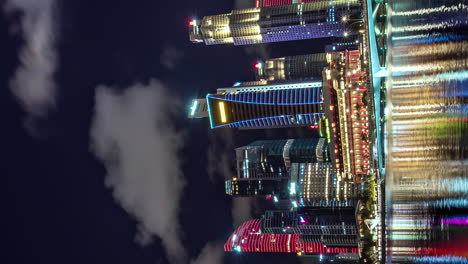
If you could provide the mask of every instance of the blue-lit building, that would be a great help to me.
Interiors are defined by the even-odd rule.
[[[358,0],[319,0],[313,2],[271,6],[234,10],[231,13],[208,16],[206,16],[201,20],[194,19],[189,22],[190,30],[190,40],[194,43],[204,43],[208,45],[224,44],[245,45],[306,39],[336,37],[346,36],[347,25],[346,18],[351,18],[360,17],[361,11],[361,2]]]
[[[218,89],[216,94],[208,94],[205,101],[198,99],[194,101],[190,111],[190,117],[203,117],[208,113],[211,128],[220,128],[225,127],[229,128],[250,129],[275,128],[295,127],[317,125],[319,121],[324,115],[322,107],[322,81],[309,81],[307,82],[283,83],[262,85],[246,86],[242,86]]]

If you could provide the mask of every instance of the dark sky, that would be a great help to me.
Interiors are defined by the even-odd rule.
[[[209,132],[207,120],[186,120],[187,101],[240,80],[253,80],[252,66],[254,61],[267,53],[273,57],[322,51],[323,43],[316,41],[283,43],[246,49],[242,47],[193,45],[188,41],[187,22],[189,17],[229,12],[235,4],[230,1],[204,0],[195,1],[121,0],[78,0],[74,1],[30,0],[6,0],[0,17],[1,57],[0,72],[0,105],[3,119],[1,143],[2,153],[1,173],[3,180],[3,239],[6,243],[0,263],[68,263],[191,263],[205,249],[197,263],[299,263],[293,255],[223,255],[218,248],[232,231],[239,206],[247,206],[246,212],[240,214],[255,215],[264,204],[247,201],[233,205],[232,199],[224,195],[223,179],[231,173],[233,148],[264,138],[304,137],[312,133],[307,130],[283,131],[226,131],[218,133]]]

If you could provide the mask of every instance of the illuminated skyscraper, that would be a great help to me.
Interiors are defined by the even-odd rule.
[[[239,226],[228,239],[224,246],[224,251],[249,252],[308,253],[358,253],[356,222],[354,211],[352,208],[335,209],[309,208],[305,208],[297,211],[267,211],[261,218],[248,221]]]
[[[237,175],[237,180],[250,179],[290,179],[289,170],[291,163],[302,162],[317,162],[319,156],[323,157],[325,151],[322,147],[324,138],[307,138],[304,139],[270,140],[255,141],[247,146],[241,147],[236,149]]]
[[[312,2],[316,2],[320,0],[255,0],[255,8],[273,6],[282,5],[286,5],[300,3]]]
[[[255,64],[257,81],[263,79],[268,81],[289,80],[314,79],[322,79],[322,74],[323,68],[328,66],[325,53],[317,53],[319,54],[314,54],[291,56],[269,59],[263,62],[259,62]]]
[[[280,199],[284,199],[288,197],[288,184],[289,184],[287,179],[269,179],[265,180],[251,179],[243,179],[239,180],[236,178],[234,178],[225,182],[226,188],[226,194],[236,197],[249,196],[270,196],[279,197]]]
[[[333,37],[340,37],[347,34],[345,34],[346,23],[343,18],[352,17],[360,17],[361,8],[359,0],[323,0],[307,3],[302,3],[235,10],[228,14],[223,14],[204,17],[202,20],[192,20],[188,23],[191,28],[190,36],[190,40],[195,43],[205,43],[206,45],[225,44],[244,45],[306,39]]]
[[[292,163],[289,172],[290,178],[290,182],[295,186],[295,190],[290,189],[291,193],[290,197],[291,201],[295,201],[298,207],[308,207],[312,206],[331,207],[344,207],[355,206],[358,200],[359,194],[363,186],[359,184],[354,184],[343,180],[337,175],[335,167],[329,158],[327,150],[327,158],[328,162],[302,163]],[[329,150],[327,145],[325,149]]]
[[[217,94],[208,94],[205,101],[199,99],[193,102],[190,112],[194,114],[189,117],[196,117],[209,116],[211,128],[217,128],[224,127],[244,129],[278,128],[317,125],[320,118],[324,116],[322,109],[322,104],[321,81],[314,82],[303,82],[297,83],[248,86],[227,88],[218,89]],[[207,107],[203,108],[206,101]]]

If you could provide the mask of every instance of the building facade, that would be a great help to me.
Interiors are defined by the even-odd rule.
[[[282,5],[286,5],[300,3],[315,2],[319,0],[255,0],[255,2],[254,4],[256,8],[263,7],[273,6]]]
[[[325,212],[319,208],[305,208],[299,211],[268,211],[259,219],[247,221],[238,227],[228,239],[224,246],[224,250],[228,252],[232,251],[239,252],[266,252],[299,253],[338,254],[339,253],[358,253],[356,222],[353,209],[331,209]]]
[[[255,66],[257,80],[278,81],[283,80],[322,79],[322,72],[324,67],[328,66],[325,53],[318,53],[316,54],[310,54],[269,59],[265,61],[259,61]]]
[[[334,148],[332,151],[332,160],[335,164],[338,171],[344,178],[352,179],[356,182],[361,182],[364,175],[366,175],[370,165],[369,130],[369,123],[368,110],[369,98],[367,90],[366,70],[361,66],[360,54],[360,50],[346,50],[343,52],[337,52],[328,54],[330,67],[324,69],[324,97],[326,104],[325,111],[327,116],[330,121],[331,143]]]
[[[249,86],[243,86],[218,89],[217,94],[208,94],[206,97],[207,110],[211,128],[225,128],[252,129],[275,128],[296,127],[317,125],[319,120],[324,116],[322,106],[322,97],[321,82],[304,82]],[[193,111],[198,114],[198,110],[203,104],[198,103],[199,107]]]
[[[208,45],[224,44],[245,45],[295,40],[334,37],[340,37],[345,34],[346,26],[346,22],[342,21],[343,17],[355,16],[361,12],[360,0],[321,0],[307,3],[299,3],[235,10],[228,14],[223,14],[210,16],[206,16],[201,20],[194,19],[189,22],[190,30],[190,40],[194,43],[204,43]]]

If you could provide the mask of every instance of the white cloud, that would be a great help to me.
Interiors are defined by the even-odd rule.
[[[54,6],[55,2],[52,0],[10,0],[6,2],[4,11],[8,14],[19,12],[21,15],[19,22],[19,27],[24,44],[20,49],[19,58],[20,64],[14,76],[11,80],[10,85],[12,92],[17,98],[28,115],[27,120],[31,121],[37,118],[42,118],[46,116],[50,109],[55,106],[56,86],[53,78],[57,65],[57,54],[54,46],[56,39],[56,32],[54,24]]]
[[[234,133],[232,129],[220,129],[216,131],[209,129],[208,133],[209,137],[208,154],[207,153],[208,163],[208,175],[211,181],[215,181],[217,177],[221,176],[223,181],[232,178],[235,174],[235,154]]]
[[[163,50],[160,61],[163,66],[170,70],[174,70],[179,62],[182,58],[184,54],[184,52],[172,46],[166,46]]]
[[[223,244],[221,243],[208,243],[202,250],[198,257],[196,259],[191,261],[190,264],[221,264],[223,261],[223,254],[224,256],[223,248]]]
[[[125,210],[139,221],[139,232],[136,236],[136,241],[145,244],[151,242],[152,235],[160,238],[172,263],[183,263],[185,259],[185,251],[181,241],[178,217],[179,213],[179,204],[185,183],[181,167],[181,162],[179,155],[183,142],[183,135],[175,129],[170,117],[178,108],[176,100],[167,94],[167,89],[159,81],[152,81],[147,85],[137,84],[120,93],[115,92],[111,87],[99,86],[96,91],[95,108],[95,114],[91,130],[91,149],[104,164],[107,170],[106,185],[112,189],[114,198]]]

